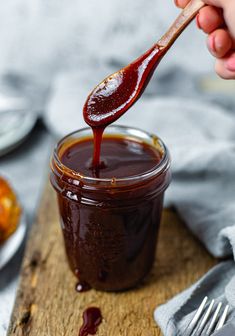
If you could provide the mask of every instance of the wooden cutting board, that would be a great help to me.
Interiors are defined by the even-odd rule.
[[[104,293],[93,290],[83,293],[77,293],[75,289],[76,279],[70,271],[66,262],[58,217],[55,193],[48,184],[43,195],[37,218],[33,226],[28,242],[22,268],[19,289],[8,332],[8,336],[78,336],[80,327],[82,323],[82,314],[85,309],[90,306],[100,307],[103,317],[103,321],[98,330],[97,336],[150,336],[161,335],[160,329],[156,325],[153,318],[153,312],[155,307],[163,303],[193,283],[217,262],[208,254],[204,248],[190,233],[183,224],[175,212],[171,210],[164,211],[160,232],[156,260],[151,273],[140,287],[123,293]]]

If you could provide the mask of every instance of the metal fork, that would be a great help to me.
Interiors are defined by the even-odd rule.
[[[216,331],[220,329],[224,324],[228,315],[229,305],[226,305],[224,309],[222,309],[222,303],[215,304],[214,298],[210,303],[206,309],[206,305],[208,301],[208,297],[206,296],[201,303],[194,316],[183,335],[186,336],[212,335]],[[207,328],[208,322],[209,326]]]

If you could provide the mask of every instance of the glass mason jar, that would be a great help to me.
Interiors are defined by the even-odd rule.
[[[63,165],[60,159],[65,149],[76,140],[92,137],[92,132],[90,128],[85,128],[67,135],[55,147],[51,162],[51,182],[57,193],[61,223],[68,260],[70,267],[81,283],[85,283],[98,290],[115,291],[128,289],[138,284],[147,274],[150,270],[154,261],[157,237],[162,211],[164,192],[169,184],[171,178],[169,153],[163,142],[156,136],[138,129],[121,126],[108,126],[105,131],[105,135],[116,135],[146,143],[160,151],[161,155],[161,160],[154,168],[139,175],[118,179],[108,179],[83,176]]]

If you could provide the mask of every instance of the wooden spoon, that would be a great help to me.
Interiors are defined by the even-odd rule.
[[[204,2],[200,0],[192,0],[182,11],[171,27],[157,43],[144,54],[130,64],[103,80],[89,95],[83,109],[84,118],[88,125],[94,128],[99,127],[104,127],[116,120],[134,104],[142,94],[161,59],[166,53],[177,38],[192,20],[203,6],[205,6]]]

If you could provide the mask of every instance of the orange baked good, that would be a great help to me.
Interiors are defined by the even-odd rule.
[[[0,178],[0,244],[2,243],[15,231],[20,220],[21,210],[21,208],[17,199],[17,197],[13,190],[7,181],[1,177]]]

